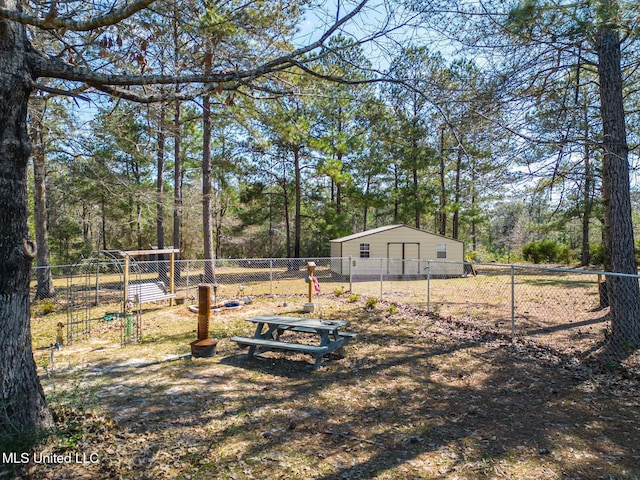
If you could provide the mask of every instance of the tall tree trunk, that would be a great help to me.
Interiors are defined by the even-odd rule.
[[[589,239],[590,235],[590,222],[592,207],[592,200],[591,196],[592,184],[592,177],[590,157],[590,149],[589,144],[585,142],[584,150],[585,176],[583,191],[583,203],[582,228],[582,243],[581,266],[590,266],[591,260]]]
[[[82,201],[82,224],[83,244],[90,244],[90,222],[89,209],[86,201]]]
[[[368,223],[368,212],[369,208],[368,201],[371,185],[371,175],[367,175],[367,179],[366,183],[364,199],[363,216],[363,226],[362,231],[366,231]]]
[[[336,183],[336,214],[339,216],[342,212],[342,191],[341,182],[339,179]],[[340,165],[342,167],[342,158],[343,156],[341,152],[338,152],[337,159]],[[342,169],[341,167],[339,175],[341,175]]]
[[[590,223],[593,206],[593,200],[592,193],[594,181],[593,176],[593,171],[591,163],[591,147],[588,141],[584,143],[584,162],[585,176],[583,192],[582,239],[581,266],[587,266],[591,264],[590,241]],[[584,139],[589,138],[589,105],[585,96],[585,100],[583,104]],[[576,90],[576,101],[577,103],[579,92],[579,84]]]
[[[287,258],[292,258],[291,239],[291,228],[290,224],[289,201],[289,195],[285,177],[282,181],[283,194],[284,212],[285,225],[286,241],[286,254]]]
[[[203,229],[204,269],[204,273],[206,281],[213,281],[214,277],[214,267],[213,262],[214,256],[213,237],[212,214],[212,184],[211,173],[212,169],[211,154],[211,99],[209,94],[205,94],[203,100],[203,152],[202,175],[203,211]],[[211,69],[211,54],[207,52],[205,62],[206,72],[209,73]]]
[[[107,224],[106,215],[106,200],[104,192],[101,197],[101,225],[102,247],[106,252],[108,243],[107,238],[107,228],[106,222]]]
[[[142,221],[142,206],[140,201],[137,199],[135,204],[136,210],[136,226],[137,248],[140,250],[144,249],[143,248]]]
[[[393,167],[394,179],[394,197],[393,220],[393,224],[397,224],[399,220],[399,172],[398,165],[394,163]]]
[[[165,246],[164,233],[164,159],[166,143],[166,126],[165,122],[166,106],[163,102],[160,108],[159,127],[157,142],[157,165],[156,188],[156,232],[158,248],[163,250]]]
[[[441,130],[440,146],[439,171],[440,190],[439,209],[439,233],[442,235],[446,235],[446,214],[445,210],[446,206],[445,173],[444,138],[444,126]]]
[[[182,191],[182,173],[181,150],[181,104],[179,100],[175,100],[174,123],[174,200],[173,223],[173,249],[181,249],[181,228],[183,204]],[[174,3],[173,25],[174,55],[174,69],[179,70],[180,59],[179,24],[178,2]],[[180,264],[178,263],[174,269],[176,281],[180,278]],[[175,256],[175,261],[180,259],[179,251]],[[177,94],[180,86],[176,85],[175,89]]]
[[[52,298],[55,294],[51,269],[49,268],[50,262],[47,222],[46,193],[46,163],[44,139],[44,118],[46,110],[46,99],[39,98],[36,106],[37,110],[30,117],[32,130],[34,182],[34,214],[37,251],[37,275],[37,286],[35,299]]]
[[[214,224],[213,223],[215,243],[215,258],[222,258],[223,224],[229,205],[229,200],[225,195],[225,173],[223,170],[223,160],[220,165],[212,162],[212,170],[216,171],[219,176],[215,177],[219,180],[213,183],[212,200],[213,204],[212,209]],[[222,157],[226,157],[227,153],[223,136],[222,149],[221,153]]]
[[[164,230],[164,159],[166,143],[166,104],[162,103],[160,107],[158,123],[157,148],[157,154],[156,161],[157,165],[156,188],[156,225],[157,247],[160,250],[165,248]],[[168,282],[168,270],[164,263],[167,259],[166,255],[162,254],[157,257],[160,262],[159,266],[159,280],[166,283]]]
[[[173,223],[173,248],[177,249],[181,249],[180,240],[182,213],[182,175],[181,152],[181,105],[179,101],[175,101],[174,126],[174,200]],[[179,269],[175,268],[176,274],[179,277]],[[175,256],[179,259],[179,253]]]
[[[463,152],[461,148],[460,148],[457,155],[456,166],[454,194],[454,211],[452,221],[452,236],[455,240],[459,238],[459,215],[461,196],[461,186],[460,188],[461,180],[462,160]]]
[[[440,187],[439,210],[439,233],[442,235],[446,235],[446,225],[447,221],[446,208],[446,195],[445,176],[445,172],[444,157],[442,154],[440,157],[440,168],[439,175]]]
[[[268,194],[268,208],[269,212],[268,214],[269,228],[268,232],[269,242],[269,250],[268,257],[274,257],[273,244],[274,237],[273,224],[273,207],[272,202],[273,198],[272,194]]]
[[[477,250],[477,195],[476,190],[477,176],[475,167],[475,163],[472,169],[471,190],[471,207],[472,215],[471,226],[472,248],[475,253]]]
[[[332,177],[330,180],[330,200],[332,204],[334,203],[335,199],[335,181]]]
[[[228,205],[222,199],[220,204],[215,209],[214,216],[215,220],[214,224],[215,236],[214,234],[215,242],[214,248],[215,250],[215,258],[222,258],[223,228],[223,220],[225,216],[227,209]]]
[[[285,233],[286,235],[286,258],[292,258],[291,239],[291,231],[289,205],[289,192],[287,184],[287,166],[286,153],[284,150],[282,153],[283,156],[282,161],[283,170],[282,179],[283,202],[284,208]]]
[[[135,226],[138,218],[134,218],[134,208],[135,202],[133,193],[128,193],[128,207],[129,215],[128,228],[129,232],[128,239],[128,244],[133,245],[137,235],[137,231]]]
[[[419,229],[421,228],[421,224],[420,220],[422,208],[420,199],[419,178],[419,174],[418,169],[421,161],[418,144],[418,139],[415,133],[421,130],[419,126],[420,122],[419,115],[414,103],[414,112],[412,120],[411,146],[412,166],[411,172],[412,174],[412,192],[414,216],[414,226]]]
[[[0,19],[0,116],[0,273],[0,325],[2,329],[0,340],[0,431],[6,441],[7,436],[32,433],[40,429],[52,427],[53,421],[38,377],[32,349],[29,288],[31,264],[36,255],[36,244],[29,236],[28,224],[27,175],[31,144],[27,131],[27,107],[34,80],[26,60],[26,54],[30,48],[24,27],[16,23]],[[0,2],[4,8],[16,8],[15,1]]]
[[[421,212],[419,194],[419,179],[418,172],[415,167],[412,171],[412,183],[414,202],[414,224],[416,228],[420,229],[421,227],[420,216]]]
[[[301,148],[297,146],[293,148],[294,158],[295,184],[295,207],[294,230],[294,258],[300,258],[301,244],[301,199],[302,195],[301,190],[301,179],[300,154]]]
[[[604,154],[602,174],[605,217],[604,233],[605,237],[605,267],[607,271],[637,275],[631,212],[628,151],[623,100],[620,42],[618,32],[606,25],[600,28],[597,35],[596,48],[599,62],[598,66]],[[640,291],[637,278],[631,277],[608,276],[607,281],[612,331],[609,337],[612,354],[619,354],[640,346]]]

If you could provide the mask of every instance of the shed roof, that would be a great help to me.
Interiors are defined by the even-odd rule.
[[[461,243],[461,241],[455,239],[431,232],[423,230],[408,225],[400,224],[395,225],[390,225],[368,230],[343,237],[335,239],[330,240],[330,242],[341,243],[353,240],[387,231],[402,227],[408,228],[420,233],[437,236]]]

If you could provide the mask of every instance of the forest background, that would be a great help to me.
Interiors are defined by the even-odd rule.
[[[521,261],[602,264],[601,134],[594,55],[578,41],[553,48],[543,44],[521,48],[517,65],[484,43],[482,21],[464,30],[455,43],[446,28],[420,35],[420,10],[383,11],[379,3],[352,26],[331,38],[315,71],[281,72],[278,83],[266,82],[256,91],[220,89],[210,97],[160,103],[134,103],[115,98],[57,95],[60,80],[39,91],[30,106],[30,130],[34,147],[31,229],[40,235],[38,264],[71,264],[92,251],[177,246],[183,258],[203,258],[207,234],[216,258],[329,256],[329,239],[384,225],[402,223],[460,239],[471,258],[483,261]],[[209,50],[203,61],[239,61],[262,41],[289,38],[280,48],[291,49],[329,23],[329,11],[290,4],[276,11],[257,1],[252,9],[238,9],[233,1],[226,7],[197,12],[175,9],[161,18],[150,11],[141,26],[132,24],[127,32],[99,32],[91,45],[97,57],[142,72],[152,60],[170,74]],[[639,198],[634,174],[637,169],[637,56],[631,55],[625,64],[633,210],[636,217]],[[561,18],[525,18],[526,2],[507,19],[515,31],[559,28]],[[396,27],[380,39],[372,33],[394,14]],[[208,42],[193,40],[203,25],[216,32]],[[513,42],[505,28],[492,42]],[[536,72],[526,56],[536,51]],[[62,54],[73,62],[71,45]]]

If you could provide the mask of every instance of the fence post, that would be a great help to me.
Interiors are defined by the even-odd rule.
[[[352,294],[353,292],[353,279],[352,264],[353,266],[352,260],[352,256],[349,256],[349,264],[348,262],[349,268],[349,290]]]
[[[270,259],[270,296],[273,296],[273,259]]]
[[[187,260],[186,273],[186,289],[185,298],[187,299],[189,298],[190,280],[190,262],[191,261]]]
[[[430,275],[431,262],[432,261],[428,260],[426,270],[427,268],[427,313],[430,313],[430,280],[431,276]]]
[[[383,258],[380,258],[380,301],[384,300],[383,299]]]
[[[100,262],[96,262],[96,285],[95,300],[95,304],[97,308],[99,305],[99,278]],[[49,268],[51,267],[46,267]]]
[[[515,336],[515,266],[511,264],[511,335],[513,339]]]

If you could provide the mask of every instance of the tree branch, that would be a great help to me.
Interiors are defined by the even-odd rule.
[[[59,17],[54,2],[50,10],[44,18],[39,18],[23,12],[4,8],[0,8],[0,19],[12,20],[19,23],[36,27],[45,30],[64,29],[74,31],[89,31],[98,28],[116,24],[125,19],[146,8],[157,0],[138,0],[128,4],[122,8],[86,21],[74,20]]]
[[[66,63],[59,58],[48,57],[34,50],[30,54],[29,62],[36,77],[45,77],[85,83],[100,91],[122,98],[143,103],[157,102],[169,99],[180,100],[189,100],[214,89],[233,90],[253,80],[269,74],[289,69],[295,66],[300,67],[306,63],[316,61],[318,57],[299,58],[322,46],[337,30],[360,12],[369,0],[362,0],[353,10],[330,26],[318,40],[256,67],[252,69],[231,71],[227,70],[206,74],[166,75],[144,75],[120,73],[101,73],[86,67]],[[116,87],[154,85],[168,85],[172,84],[203,84],[204,87],[184,93],[158,93],[148,94]],[[92,29],[98,24],[106,25],[105,21],[122,17],[127,11],[129,15],[151,3],[154,0],[139,0],[129,7],[91,21]],[[90,22],[71,22],[77,27],[88,27]],[[42,26],[42,22],[38,23],[30,16],[30,25]],[[14,12],[16,21],[23,17],[20,12]],[[2,18],[3,9],[0,9],[0,18]]]
[[[71,97],[78,98],[85,101],[89,101],[89,98],[80,94],[79,91],[69,91],[36,83],[34,82],[33,86],[38,90],[57,96],[59,95]],[[80,89],[81,91],[85,89]]]
[[[165,101],[185,101],[192,100],[214,90],[219,91],[235,91],[241,86],[235,83],[223,85],[206,85],[203,87],[195,90],[175,92],[166,92],[144,93],[108,85],[100,84],[93,84],[89,83],[89,85],[98,90],[108,94],[114,97],[120,98],[138,103],[155,103]]]

